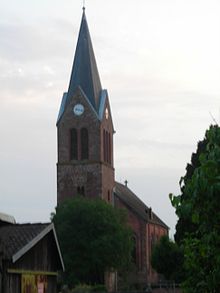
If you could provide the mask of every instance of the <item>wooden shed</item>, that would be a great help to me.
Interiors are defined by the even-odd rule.
[[[54,225],[50,223],[44,224],[12,224],[8,223],[0,227],[0,292],[5,293],[52,293],[56,292],[58,271],[64,271],[64,266],[55,231]]]

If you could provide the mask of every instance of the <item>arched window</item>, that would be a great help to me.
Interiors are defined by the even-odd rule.
[[[105,130],[103,130],[103,148],[104,162],[111,164],[112,160],[112,149],[111,140],[111,136],[110,132],[109,132]]]
[[[111,136],[109,132],[108,135],[108,140],[109,148],[108,146],[109,156],[109,164],[111,164]]]
[[[70,130],[70,160],[77,160],[78,158],[78,147],[77,130],[74,128]]]
[[[132,239],[133,243],[132,256],[132,260],[135,265],[137,265],[137,240],[136,235],[133,235]]]
[[[106,132],[107,131],[103,130],[103,148],[104,158],[104,162],[106,162]]]
[[[106,162],[109,163],[109,138],[107,130],[106,132],[106,156],[107,154],[106,158]]]
[[[89,145],[88,130],[86,128],[82,128],[81,131],[81,160],[84,160],[89,158]]]

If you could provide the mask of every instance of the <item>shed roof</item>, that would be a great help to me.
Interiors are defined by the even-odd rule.
[[[168,226],[153,212],[152,213],[152,217],[149,217],[149,213],[151,212],[151,209],[142,201],[126,186],[118,182],[115,182],[115,189],[114,193],[116,197],[117,197],[123,202],[132,210],[141,217],[144,221],[156,224],[162,226],[168,230]]]
[[[0,228],[0,251],[3,255],[3,258],[10,260],[14,263],[33,247],[44,237],[50,232],[52,232],[56,243],[59,256],[63,271],[64,270],[64,266],[59,246],[56,235],[55,229],[53,224],[49,223],[42,224],[41,222],[36,224],[22,224],[6,225]]]

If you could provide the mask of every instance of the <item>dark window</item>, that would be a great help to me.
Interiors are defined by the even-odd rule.
[[[80,195],[84,196],[85,194],[85,190],[84,186],[78,186],[77,189],[77,194]]]
[[[133,263],[137,265],[137,240],[135,235],[132,237],[133,243],[132,258]]]
[[[109,161],[109,138],[107,130],[106,132],[106,158],[107,164]]]
[[[85,189],[83,185],[81,188],[81,195],[85,196]]]
[[[109,145],[108,149],[109,153],[109,162],[111,165],[111,136],[109,132],[108,135],[108,141]]]
[[[77,160],[78,158],[78,147],[77,130],[74,128],[70,130],[70,160]]]
[[[110,203],[111,200],[110,191],[108,189],[108,200]]]
[[[104,158],[104,162],[106,162],[106,134],[104,133],[106,133],[104,129],[103,132],[103,148]]]
[[[104,158],[104,162],[111,164],[112,160],[112,156],[111,152],[112,148],[111,143],[111,135],[108,131],[104,130],[103,131],[103,148]]]
[[[88,130],[86,128],[82,128],[81,131],[81,159],[84,160],[89,158],[89,148],[88,144],[89,146],[88,135]]]

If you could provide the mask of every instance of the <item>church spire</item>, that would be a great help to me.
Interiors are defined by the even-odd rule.
[[[67,99],[69,100],[73,95],[78,87],[80,87],[96,111],[98,112],[99,102],[100,96],[102,89],[99,75],[97,67],[94,53],[90,35],[85,13],[85,6],[83,6],[83,11],[81,23],[75,55],[73,65],[69,86]]]

